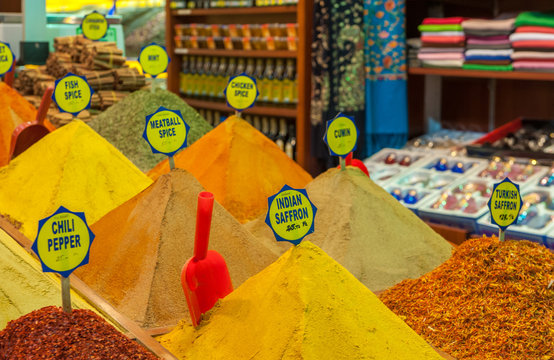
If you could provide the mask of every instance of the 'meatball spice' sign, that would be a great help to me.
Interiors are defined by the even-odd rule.
[[[92,89],[84,77],[70,73],[69,72],[68,74],[57,80],[56,79],[54,92],[52,98],[55,102],[60,110],[60,111],[69,113],[76,115],[80,112],[90,107],[91,99],[93,93]]]
[[[506,228],[516,222],[522,205],[522,202],[518,185],[510,181],[509,178],[505,178],[503,181],[494,185],[491,197],[489,200],[488,205],[491,217],[491,222],[500,227],[499,236],[500,240],[504,241],[504,232]]]
[[[11,70],[14,62],[15,56],[11,49],[10,45],[8,43],[2,42],[0,40],[0,76],[5,74]]]
[[[169,157],[170,168],[173,169],[174,167],[173,155],[181,149],[187,146],[187,138],[190,127],[183,119],[181,112],[178,110],[170,110],[161,106],[155,113],[151,114],[146,117],[146,125],[143,133],[143,137],[151,147],[153,152],[165,154]]]
[[[287,241],[297,245],[301,242],[303,238],[314,231],[314,222],[317,209],[310,200],[305,189],[294,189],[286,184],[278,193],[268,198],[268,211],[265,222],[273,231],[277,241]]]
[[[94,41],[99,40],[104,37],[107,32],[108,28],[108,22],[105,16],[95,11],[92,12],[84,17],[81,23],[81,29],[84,36],[89,39]]]
[[[228,105],[238,112],[242,111],[253,106],[259,94],[256,81],[255,79],[243,73],[241,74],[230,78],[226,88],[225,87],[224,92]]]
[[[357,149],[358,131],[353,119],[341,113],[340,113],[333,119],[326,122],[326,131],[323,140],[328,145],[331,155],[335,156],[339,156],[344,159],[349,153]]]
[[[37,236],[32,245],[32,249],[40,259],[42,266],[43,272],[55,272],[60,274],[62,278],[62,299],[63,309],[67,312],[71,311],[69,276],[76,268],[88,263],[90,247],[94,238],[94,235],[88,226],[83,212],[72,212],[61,205],[55,213],[39,221]]]
[[[166,72],[170,61],[170,58],[164,46],[152,43],[142,48],[138,59],[140,63],[144,73],[150,74],[151,76],[155,77],[160,74]]]

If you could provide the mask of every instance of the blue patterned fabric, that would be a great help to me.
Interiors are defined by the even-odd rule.
[[[401,147],[406,144],[408,132],[406,56],[405,29],[405,0],[364,0],[364,11],[365,43],[364,47],[366,82],[366,113],[365,138],[366,154],[370,155],[385,147]]]

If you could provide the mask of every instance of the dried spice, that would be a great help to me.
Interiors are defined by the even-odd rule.
[[[7,359],[124,359],[155,359],[157,358],[141,346],[126,337],[93,312],[89,310],[73,310],[70,314],[66,313],[59,307],[49,306],[32,312],[8,323],[7,327],[0,332],[0,360]]]
[[[61,204],[74,211],[85,211],[88,223],[93,223],[111,210],[129,199],[150,185],[152,181],[137,168],[115,148],[80,120],[76,120],[49,134],[36,143],[0,170],[0,213],[22,224],[20,231],[30,239],[35,239],[39,220],[53,213]]]
[[[110,212],[91,226],[96,237],[91,248],[89,264],[76,270],[75,274],[123,313],[144,327],[153,327],[174,325],[183,317],[188,317],[188,310],[180,279],[181,270],[187,259],[193,255],[197,197],[203,188],[193,176],[181,169],[175,169],[171,173],[161,176],[153,185]],[[222,254],[226,261],[235,288],[268,265],[278,257],[261,244],[232,217],[217,201],[214,205],[210,235],[210,248]]]
[[[235,116],[231,116],[191,146],[175,156],[175,166],[184,169],[194,175],[206,190],[212,192],[218,202],[238,220],[242,223],[253,219],[267,211],[267,198],[277,192],[286,184],[294,188],[303,188],[312,178],[305,170],[292,160],[272,141],[246,122]],[[154,180],[163,174],[169,172],[169,164],[166,158],[147,174]]]
[[[554,286],[554,254],[544,247],[527,241],[512,241],[500,242],[495,238],[482,238],[468,241],[459,247],[450,259],[433,271],[416,280],[406,280],[383,293],[380,299],[417,332],[433,345],[459,359],[485,360],[502,359],[548,360],[554,358]]]
[[[133,93],[109,108],[88,124],[106,139],[143,171],[149,170],[166,157],[161,154],[154,154],[151,148],[142,136],[145,126],[146,116],[153,113],[161,106],[173,110],[179,110],[185,121],[190,127],[187,140],[189,146],[213,128],[191,107],[182,100],[177,94],[164,90],[158,89],[154,91],[146,90],[140,90]]]
[[[382,291],[406,279],[414,279],[434,269],[448,259],[452,253],[452,247],[412,212],[403,206],[386,191],[368,178],[363,172],[356,168],[350,167],[343,171],[333,168],[318,176],[306,186],[307,193],[317,209],[315,231],[307,238],[323,250],[347,269],[373,292]],[[276,242],[272,232],[265,222],[264,215],[245,225],[248,230],[275,251],[282,253],[291,245],[286,242]]]
[[[195,328],[185,319],[169,333],[159,338],[160,343],[180,359],[217,360],[252,359],[261,360],[306,359],[361,360],[441,360],[440,356],[419,336],[380,302],[377,297],[350,274],[346,269],[309,241],[304,241],[297,246],[293,247],[260,273],[252,277],[216,305],[205,317],[199,327]]]

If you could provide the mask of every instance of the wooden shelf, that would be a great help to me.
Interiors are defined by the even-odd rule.
[[[296,51],[284,50],[236,50],[214,49],[197,49],[177,48],[173,51],[178,55],[189,55],[212,56],[237,57],[249,57],[272,58],[295,58],[297,53]]]
[[[177,16],[203,16],[222,15],[227,16],[246,15],[269,14],[276,14],[297,13],[297,5],[287,5],[285,6],[274,6],[252,7],[223,8],[195,9],[182,9],[172,10],[172,15]]]
[[[409,74],[416,75],[434,75],[450,77],[484,78],[491,79],[531,80],[536,81],[554,81],[554,73],[538,72],[507,71],[493,71],[471,70],[460,69],[440,68],[411,67],[408,71]]]
[[[259,115],[264,115],[278,117],[296,118],[297,114],[297,110],[294,108],[287,108],[268,106],[256,106],[242,111],[246,114]],[[193,98],[188,98],[181,95],[184,101],[189,105],[195,108],[199,108],[215,110],[223,112],[234,112],[234,110],[226,105],[222,100],[214,101],[204,100]]]

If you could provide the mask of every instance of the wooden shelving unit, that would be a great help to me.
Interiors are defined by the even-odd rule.
[[[258,115],[265,115],[269,116],[280,117],[295,118],[297,114],[297,110],[293,108],[275,107],[267,106],[253,106],[255,107],[244,110],[243,113],[247,114]],[[182,95],[183,100],[193,107],[220,111],[225,112],[232,113],[233,109],[227,106],[224,101],[216,101],[204,100],[193,98],[188,98]]]
[[[296,126],[296,161],[308,171],[313,160],[310,155],[309,137],[311,84],[311,48],[313,0],[299,0],[297,5],[232,8],[186,9],[170,9],[169,1],[166,2],[166,47],[172,60],[169,65],[167,85],[170,91],[179,94],[179,76],[181,64],[181,55],[217,56],[267,58],[292,58],[296,59],[298,102],[296,108],[265,106],[256,106],[245,111],[246,114],[261,115],[294,118]],[[292,23],[298,23],[298,42],[297,51],[277,50],[235,50],[187,49],[175,48],[174,38],[175,34],[174,25],[185,23],[232,24]],[[188,98],[183,99],[193,107],[230,112],[223,100],[204,100]]]
[[[171,11],[173,16],[190,16],[223,15],[227,16],[240,15],[247,15],[266,14],[271,13],[275,14],[279,13],[286,14],[295,14],[297,11],[297,5],[289,5],[287,6],[277,6],[238,8],[222,8],[200,9],[179,9]]]
[[[235,50],[213,49],[197,49],[175,48],[175,54],[180,55],[189,55],[212,56],[239,57],[252,57],[275,58],[297,58],[297,51],[281,50]]]

